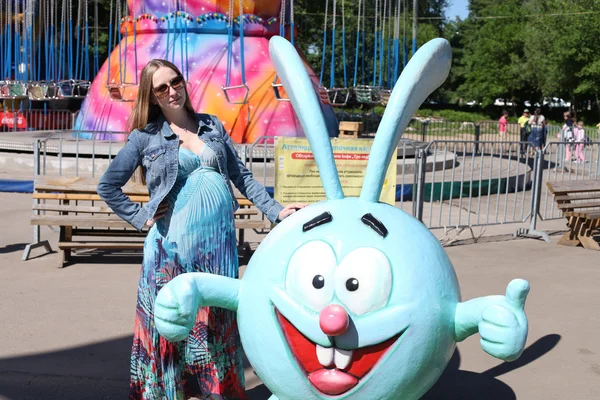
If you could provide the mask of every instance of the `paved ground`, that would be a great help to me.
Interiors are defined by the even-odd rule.
[[[0,222],[0,399],[43,399],[47,400],[126,399],[128,382],[129,354],[132,335],[136,288],[141,259],[139,255],[108,254],[79,256],[77,264],[61,270],[55,268],[57,254],[36,257],[26,262],[21,262],[22,250],[33,234],[29,225],[31,195],[0,193],[3,214]],[[513,239],[510,235],[517,226],[507,225],[487,228],[484,236],[474,244],[467,229],[447,250],[457,271],[464,299],[483,295],[503,293],[508,282],[515,277],[528,278],[532,287],[526,309],[530,323],[530,333],[525,352],[520,360],[512,363],[499,362],[482,351],[475,336],[460,344],[445,373],[425,399],[600,399],[600,344],[598,340],[600,329],[600,253],[555,245],[558,235],[552,235],[552,245],[533,239]],[[268,392],[248,367],[247,372],[248,392],[252,400],[268,399]],[[555,232],[565,227],[562,221],[546,223],[540,227]],[[55,243],[58,235],[45,228],[42,235]],[[455,233],[434,231],[445,241]],[[261,239],[256,235],[249,235],[256,243]]]

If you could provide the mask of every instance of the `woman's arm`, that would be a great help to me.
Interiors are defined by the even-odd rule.
[[[97,189],[98,194],[117,215],[137,229],[141,230],[145,224],[148,218],[146,210],[138,203],[132,202],[128,196],[123,193],[122,188],[129,180],[137,167],[141,165],[141,149],[139,143],[138,133],[134,130],[128,137],[126,144],[119,152],[111,163],[99,182]]]
[[[239,191],[255,205],[260,211],[264,213],[271,222],[276,222],[280,213],[284,208],[281,204],[272,198],[261,184],[254,179],[252,173],[247,169],[242,161],[237,154],[230,137],[217,117],[212,116],[212,118],[222,136],[224,142],[227,159],[227,167],[230,179]]]

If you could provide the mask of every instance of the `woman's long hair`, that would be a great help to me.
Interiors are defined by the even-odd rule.
[[[535,125],[538,125],[538,121],[541,114],[541,109],[539,108],[537,108],[534,112],[535,117],[534,122]]]
[[[181,76],[180,70],[172,63],[166,60],[158,59],[152,59],[144,68],[141,73],[138,95],[133,107],[133,109],[128,120],[128,127],[130,131],[146,127],[148,123],[154,120],[162,114],[159,105],[151,103],[153,86],[152,79],[155,72],[161,67],[166,67],[171,69]],[[147,180],[140,165],[131,177],[134,182],[140,182],[145,185]],[[186,85],[184,87],[186,98],[184,105],[184,109],[191,115],[195,113],[193,109]]]
[[[128,127],[130,131],[144,128],[150,122],[154,120],[162,114],[159,105],[151,103],[153,86],[152,81],[153,75],[159,68],[164,67],[170,68],[181,76],[180,70],[172,63],[166,60],[158,59],[153,59],[145,66],[141,73],[138,95],[133,107],[133,109],[128,120]],[[184,87],[186,98],[184,105],[184,109],[193,116],[194,112],[186,85]]]

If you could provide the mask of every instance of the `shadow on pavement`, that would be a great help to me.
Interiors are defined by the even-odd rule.
[[[122,399],[127,397],[127,391],[129,383],[129,360],[131,349],[132,337],[128,336],[97,343],[53,352],[0,359],[0,399],[21,400],[34,400],[45,399],[49,400],[104,399]]]
[[[540,358],[552,350],[560,340],[560,335],[550,334],[541,338],[526,348],[520,358],[513,362],[504,362],[493,368],[481,373],[460,370],[460,352],[456,350],[445,371],[436,383],[421,400],[441,399],[448,400],[473,400],[477,399],[498,400],[516,400],[516,395],[510,387],[496,378],[501,375],[522,367]]]
[[[55,400],[122,399],[127,397],[129,381],[129,362],[132,337],[127,336],[98,343],[53,352],[0,359],[0,399],[13,400]],[[543,337],[528,347],[517,361],[510,363],[504,362],[493,368],[481,373],[460,370],[460,353],[456,350],[448,366],[436,384],[422,399],[428,400],[435,399],[451,399],[472,400],[476,399],[507,400],[516,399],[516,395],[510,387],[496,378],[501,375],[526,365],[540,358],[552,350],[560,340],[560,335],[551,334]],[[270,395],[269,390],[262,384],[247,391],[250,400],[266,400]]]
[[[27,244],[25,243],[19,243],[15,244],[11,244],[4,246],[0,246],[0,254],[6,254],[10,253],[24,250]]]

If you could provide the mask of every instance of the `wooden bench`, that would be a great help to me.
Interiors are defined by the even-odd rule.
[[[550,182],[547,183],[549,190],[553,195],[559,209],[567,219],[567,225],[569,229],[561,238],[558,242],[560,244],[574,247],[580,245],[587,249],[596,250],[600,250],[600,244],[594,240],[593,235],[600,230],[600,179],[589,180]]]
[[[59,227],[59,268],[69,261],[73,249],[115,249],[126,250],[143,248],[143,241],[147,233],[147,228],[139,232],[113,213],[97,194],[96,189],[99,179],[95,178],[52,176],[38,176],[34,183],[34,214],[29,222],[33,225]],[[235,213],[235,223],[239,238],[239,251],[246,251],[249,247],[244,238],[244,229],[267,229],[271,227],[270,220],[249,218],[260,214],[258,209],[248,200],[239,194],[238,201],[241,207]],[[149,200],[147,188],[140,183],[134,183],[130,181],[123,188],[123,192],[133,201],[142,205]],[[94,240],[101,237],[104,240]]]
[[[362,135],[363,129],[363,123],[359,122],[341,121],[339,124],[339,138],[358,138],[361,133]]]

